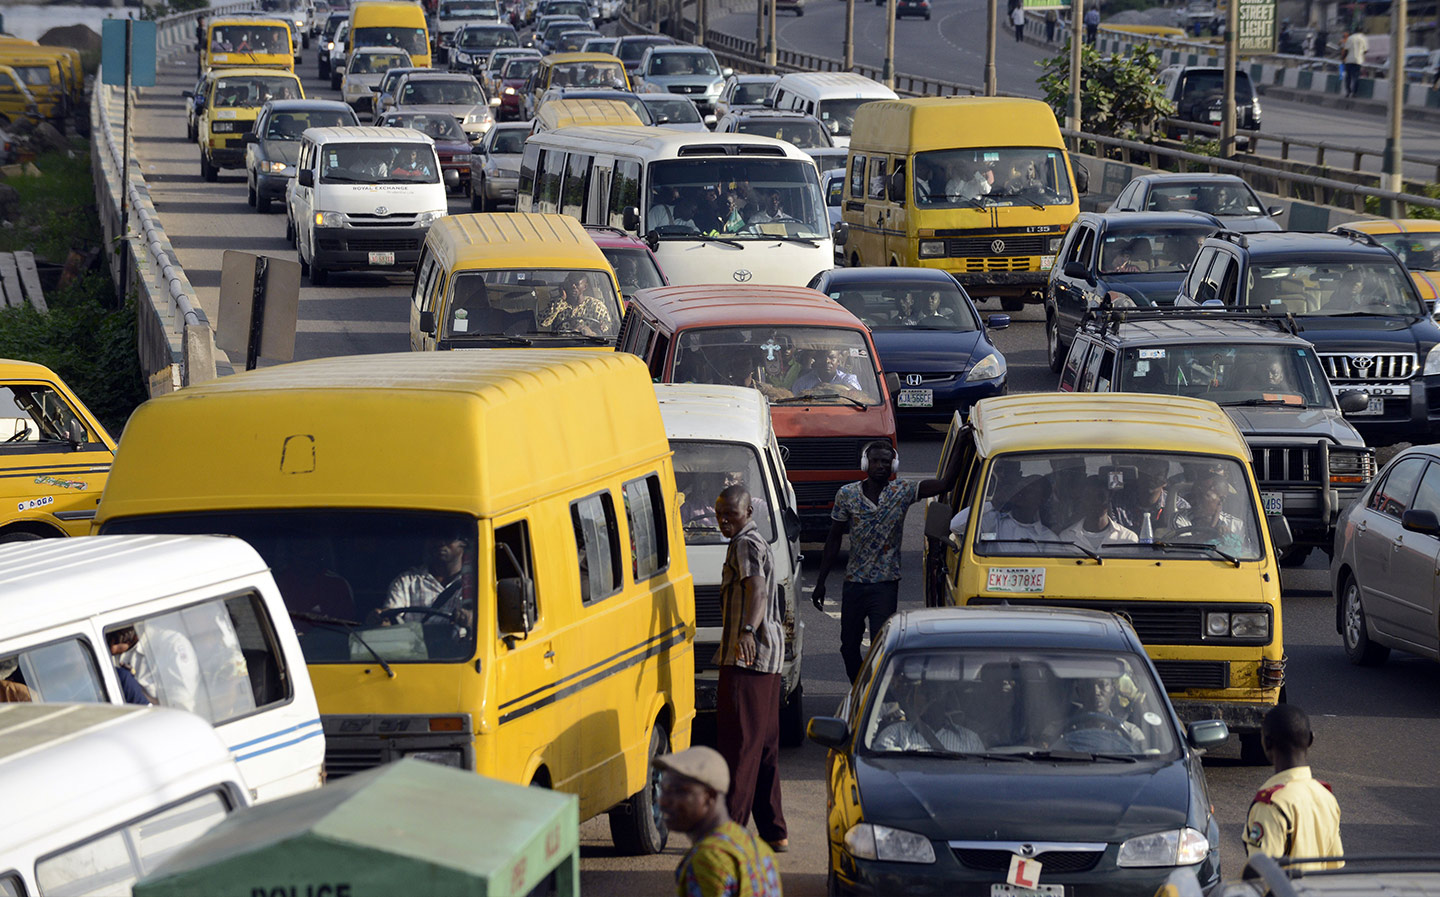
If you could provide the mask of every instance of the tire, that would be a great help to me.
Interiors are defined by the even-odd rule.
[[[187,119],[186,133],[188,141],[196,141],[198,137],[195,125]]]
[[[317,67],[318,71],[317,76],[321,79],[325,79],[329,77],[329,69],[327,61],[323,60],[317,61]]]
[[[209,160],[202,149],[200,165],[202,179],[207,182],[216,182],[218,178],[218,170]]]
[[[246,197],[247,205],[253,207],[257,207],[257,189],[249,181],[247,176]]]
[[[332,90],[339,90],[341,86],[341,76],[337,74],[333,73],[330,76],[330,86]]]
[[[1061,372],[1064,362],[1064,354],[1058,331],[1058,322],[1054,315],[1047,315],[1046,326],[1047,358],[1048,364],[1052,372],[1057,374]]]
[[[1340,589],[1342,637],[1346,654],[1352,664],[1360,666],[1374,666],[1383,663],[1388,657],[1390,649],[1371,640],[1368,635],[1366,619],[1358,583],[1353,575],[1347,575]]]
[[[261,195],[257,192],[255,206],[257,213],[264,214],[268,214],[271,210],[272,198]]]
[[[18,543],[42,540],[45,537],[35,533],[26,531],[18,531],[0,535],[0,544]]]
[[[483,181],[477,186],[472,186],[471,191],[470,204],[473,211],[482,212],[488,211],[484,193],[484,186]]]
[[[1265,765],[1269,763],[1265,755],[1259,732],[1239,734],[1241,762],[1248,765]]]
[[[802,746],[806,737],[806,724],[808,720],[804,712],[803,683],[800,683],[788,698],[782,701],[779,712],[779,740],[781,747],[792,748]]]
[[[1002,310],[1009,312],[1018,312],[1023,310],[1025,306],[1025,302],[1023,298],[1007,297],[1003,297],[1001,301]]]
[[[927,12],[924,16],[924,20],[926,21],[930,21],[931,19],[931,14]]]
[[[299,236],[297,231],[296,242],[296,248],[302,276],[308,277],[311,271],[309,263],[306,258],[303,248],[300,244]]]
[[[309,280],[311,285],[317,287],[323,287],[328,283],[329,277],[329,273],[328,269],[316,261],[312,259],[309,266]]]
[[[1279,555],[1278,562],[1282,568],[1300,568],[1311,553],[1311,546],[1292,546]]]
[[[668,831],[659,810],[659,772],[654,759],[669,750],[668,733],[663,724],[657,721],[652,731],[646,764],[646,781],[640,790],[608,813],[612,840],[617,850],[622,854],[637,856],[657,854],[663,850],[668,838]]]

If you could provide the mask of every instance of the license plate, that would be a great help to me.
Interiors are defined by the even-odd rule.
[[[987,574],[987,591],[1025,592],[1043,592],[1045,583],[1045,568],[989,568]]]
[[[395,256],[394,252],[369,252],[368,255],[369,264],[378,266],[385,265],[395,265]]]
[[[1367,407],[1361,411],[1352,412],[1350,416],[1373,415],[1379,415],[1383,413],[1384,407],[1384,400],[1380,397],[1372,397],[1368,399]]]
[[[1038,895],[1055,895],[1055,897],[1065,897],[1064,885],[1042,884],[1034,888],[1029,888],[1006,884],[992,884],[991,897],[1038,897]]]
[[[897,398],[898,407],[907,408],[933,407],[933,389],[901,389]]]
[[[1261,492],[1263,510],[1266,516],[1279,516],[1283,515],[1283,494],[1278,492]]]

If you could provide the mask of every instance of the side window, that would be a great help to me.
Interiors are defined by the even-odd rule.
[[[1220,252],[1211,270],[1207,275],[1207,281],[1214,283],[1217,288],[1217,296],[1224,305],[1234,305],[1236,301],[1236,289],[1239,266],[1237,260],[1227,253]]]
[[[665,366],[671,337],[663,331],[657,331],[653,347],[650,352],[649,367],[653,380],[657,382],[663,382],[665,373]]]
[[[658,475],[652,474],[623,484],[623,496],[630,537],[631,569],[634,581],[641,582],[666,569],[669,561],[664,498]]]
[[[648,353],[656,331],[653,325],[637,316],[635,320],[634,331],[631,338],[632,346],[631,351],[643,359],[648,359]]]
[[[624,210],[633,207],[638,209],[640,196],[640,166],[638,162],[617,160],[614,167],[614,173],[610,188],[609,203],[609,225],[618,229],[624,229]]]
[[[875,157],[870,160],[870,169],[869,198],[880,200],[885,199],[886,173],[887,159],[883,157]]]
[[[24,887],[18,875],[12,874],[7,874],[0,877],[0,897],[25,897],[25,892]]]
[[[156,704],[191,711],[217,726],[263,707],[289,698],[289,673],[262,602],[256,593],[250,592],[227,599],[216,599],[109,628],[106,641],[131,645],[115,659],[132,672],[142,689]]]
[[[535,589],[535,580],[530,536],[527,521],[522,520],[496,528],[494,561],[497,584],[502,580],[517,578],[529,581]],[[538,593],[536,597],[537,612],[540,603]]]
[[[611,494],[605,491],[581,499],[571,504],[571,514],[576,540],[582,603],[587,605],[601,600],[618,592],[621,585],[620,550],[616,517]]]
[[[897,174],[902,184],[905,180],[904,175],[906,167],[903,157],[896,159],[890,178],[892,181]],[[904,191],[902,187],[901,199],[891,201],[897,204],[904,204]],[[887,182],[887,198],[889,192]]]
[[[1080,263],[1088,268],[1089,264],[1094,232],[1093,228],[1086,226],[1081,226],[1072,240],[1069,251],[1064,259],[1066,263],[1074,261]]]
[[[425,294],[429,279],[433,274],[434,265],[433,258],[427,251],[422,251],[422,257],[417,271],[412,289],[412,303],[423,311],[422,298]]]
[[[94,650],[88,643],[78,638],[71,638],[0,657],[0,702],[108,702]]]
[[[1100,391],[1097,383],[1102,363],[1110,353],[1104,351],[1103,347],[1097,345],[1089,355],[1085,369],[1081,391],[1086,392]]]
[[[526,143],[522,156],[517,196],[521,198],[527,198],[532,195],[536,179],[540,153],[540,146]]]
[[[565,152],[552,149],[542,152],[535,195],[534,212],[555,213],[559,210],[561,184],[565,166]]]
[[[1430,464],[1421,478],[1417,492],[1411,505],[1411,509],[1428,511],[1440,517],[1440,464]]]
[[[850,161],[849,186],[849,194],[851,198],[863,200],[866,196],[865,183],[865,171],[866,157],[862,155],[852,155]]]
[[[104,835],[67,848],[37,863],[35,873],[39,892],[47,894],[129,893],[131,886],[140,876],[153,870],[176,852],[221,822],[230,810],[221,793],[211,791],[186,800],[179,804],[138,819]]]
[[[1059,388],[1063,391],[1076,391],[1079,387],[1081,373],[1084,369],[1086,357],[1091,345],[1085,340],[1076,339],[1073,343],[1069,354],[1062,370]]]
[[[1417,484],[1425,467],[1426,462],[1424,458],[1414,457],[1405,459],[1395,465],[1386,476],[1383,482],[1376,488],[1369,501],[1368,508],[1399,519],[1409,507],[1416,491]]]
[[[433,266],[431,274],[425,288],[425,293],[422,299],[422,310],[430,310],[439,311],[440,303],[440,298],[443,294],[442,286],[445,280],[445,272],[438,263]]]
[[[588,190],[591,157],[580,153],[574,153],[569,157],[562,195],[561,213],[583,221]]]
[[[1113,379],[1114,365],[1116,354],[1114,350],[1106,349],[1103,354],[1103,359],[1098,366],[1095,384],[1092,391],[1099,392],[1109,392]]]
[[[1207,289],[1207,278],[1209,270],[1215,262],[1218,251],[1213,248],[1205,248],[1198,254],[1184,290],[1185,294],[1197,303],[1203,303],[1209,299],[1218,297],[1218,286],[1213,284]]]

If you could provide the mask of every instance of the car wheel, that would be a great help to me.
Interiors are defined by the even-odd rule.
[[[247,206],[255,207],[257,203],[257,192],[255,187],[250,182],[247,176],[246,195]]]
[[[477,185],[473,185],[471,189],[471,208],[475,211],[483,212],[488,211],[483,180]]]
[[[797,8],[796,12],[797,18],[799,17],[803,17],[804,13],[803,9],[801,9]]]
[[[1009,297],[1003,297],[1001,301],[1002,310],[1009,312],[1018,312],[1023,310],[1025,306],[1025,302],[1023,298]]]
[[[332,90],[339,90],[341,86],[341,78],[338,74],[332,73],[330,77],[330,85]]]
[[[1243,733],[1239,735],[1241,762],[1248,765],[1264,765],[1268,762],[1264,751],[1260,733]]]
[[[796,688],[787,699],[783,700],[779,712],[779,742],[782,747],[791,748],[800,746],[805,742],[807,718],[804,713],[803,684],[797,684]]]
[[[202,179],[207,182],[215,182],[218,178],[218,170],[209,160],[207,155],[202,151],[200,163]]]
[[[1373,666],[1385,662],[1390,651],[1389,647],[1376,643],[1370,639],[1358,582],[1352,574],[1347,576],[1341,588],[1342,635],[1347,656],[1351,663],[1360,666]]]
[[[329,276],[329,271],[317,259],[312,259],[309,268],[309,280],[312,286],[321,287],[327,284]]]
[[[256,211],[261,214],[268,214],[271,209],[271,205],[272,201],[270,197],[260,195],[257,191],[255,206]]]
[[[1047,358],[1049,366],[1053,373],[1060,373],[1064,362],[1064,358],[1058,330],[1058,322],[1053,314],[1047,315],[1046,326],[1047,348]]]
[[[317,63],[318,77],[322,79],[329,77],[329,69],[327,64],[323,59]]]
[[[35,541],[41,540],[44,537],[36,533],[24,531],[18,531],[0,535],[0,544],[4,544]]]
[[[931,14],[927,12],[924,16],[924,20],[929,21],[931,18]]]
[[[627,855],[654,855],[664,849],[669,834],[659,808],[659,770],[654,761],[669,750],[668,733],[663,724],[657,721],[653,727],[647,758],[645,782],[639,791],[610,811],[608,815],[613,844],[618,851]]]

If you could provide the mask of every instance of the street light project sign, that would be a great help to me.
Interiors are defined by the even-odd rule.
[[[1270,54],[1276,51],[1276,0],[1237,0],[1237,19],[1236,50],[1238,54]]]

